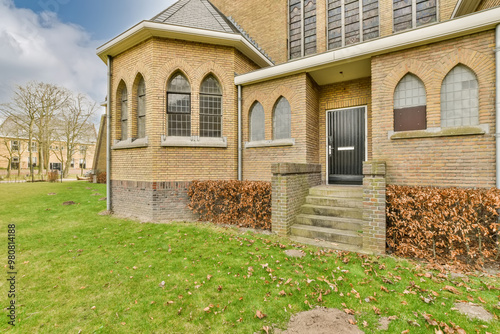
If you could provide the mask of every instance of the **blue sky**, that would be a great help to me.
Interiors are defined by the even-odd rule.
[[[140,1],[126,0],[118,1],[100,0],[0,0],[0,103],[9,103],[16,85],[22,85],[32,80],[56,84],[63,86],[77,92],[85,93],[97,102],[104,100],[106,93],[106,66],[96,55],[96,48],[143,20],[149,19],[171,5],[175,0],[144,0]]]

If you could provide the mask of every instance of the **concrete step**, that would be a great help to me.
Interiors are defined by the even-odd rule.
[[[363,242],[361,234],[353,231],[342,230],[306,225],[296,224],[291,227],[291,235],[294,236],[303,237],[313,239],[319,239],[327,241],[336,243],[349,244],[355,246],[362,247]]]
[[[361,253],[363,252],[362,247],[348,244],[331,242],[318,239],[314,239],[296,236],[289,237],[291,240],[302,244],[306,244],[314,246],[321,248],[326,248],[339,250],[346,251]]]
[[[314,226],[334,229],[351,231],[355,232],[362,231],[364,226],[365,222],[361,220],[353,219],[338,217],[332,217],[313,215],[299,214],[296,219],[296,223],[302,225]]]
[[[363,190],[362,186],[354,185],[356,186],[342,185],[324,185],[310,188],[309,193],[310,195],[317,196],[341,198],[355,198],[362,199],[363,195]]]
[[[362,209],[356,208],[345,208],[339,207],[321,206],[310,204],[306,204],[301,207],[301,213],[308,215],[315,215],[333,217],[340,217],[358,219],[363,219],[363,213]]]
[[[322,206],[338,207],[351,208],[356,208],[363,209],[363,203],[362,198],[337,198],[329,196],[318,196],[308,195],[306,198],[306,204],[310,204]]]

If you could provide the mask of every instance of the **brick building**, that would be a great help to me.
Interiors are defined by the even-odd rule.
[[[273,181],[273,229],[278,233],[291,234],[300,240],[319,238],[371,252],[383,252],[385,244],[385,184],[484,187],[493,187],[498,183],[495,137],[499,96],[496,80],[500,72],[494,58],[500,47],[500,1],[496,0],[291,0],[285,1],[181,0],[150,20],[143,21],[99,48],[97,53],[108,65],[110,74],[108,108],[110,135],[110,206],[115,213],[153,220],[194,219],[186,207],[188,186],[192,180],[233,179]]]

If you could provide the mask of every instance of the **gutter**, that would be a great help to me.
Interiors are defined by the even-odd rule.
[[[496,125],[496,183],[496,187],[500,189],[500,24],[496,26],[495,45],[496,71],[496,99],[495,103]]]
[[[274,64],[258,49],[253,45],[243,36],[237,33],[229,33],[175,25],[148,21],[143,21],[101,46],[97,49],[97,54],[105,63],[107,55],[115,56],[127,49],[151,37],[158,37],[176,39],[197,42],[220,45],[232,46],[237,48],[260,66],[273,66]]]
[[[106,116],[106,125],[107,129],[106,134],[106,177],[107,211],[110,212],[112,211],[111,190],[111,114],[112,86],[112,57],[108,55],[107,57],[108,71],[108,94]]]
[[[247,85],[267,80],[299,73],[310,72],[333,66],[370,58],[379,55],[458,37],[492,29],[500,22],[500,7],[472,14],[441,23],[434,24],[404,32],[372,40],[351,46],[342,48],[278,65],[261,69],[245,74],[237,76],[235,80],[235,85]]]
[[[238,181],[242,181],[242,127],[242,89],[241,85],[238,85],[238,139]]]

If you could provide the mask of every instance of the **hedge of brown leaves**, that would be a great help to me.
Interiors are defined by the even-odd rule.
[[[188,191],[190,199],[189,208],[194,212],[200,215],[200,220],[204,221],[208,221],[219,224],[227,224],[260,229],[271,230],[271,184],[268,182],[246,181],[193,181]]]
[[[441,188],[397,186],[392,185],[387,187],[387,241],[390,248],[399,256],[422,258],[439,263],[461,263],[467,265],[477,265],[489,261],[498,261],[500,253],[500,236],[498,218],[498,211],[500,207],[500,190],[493,188],[488,190],[484,189]]]

